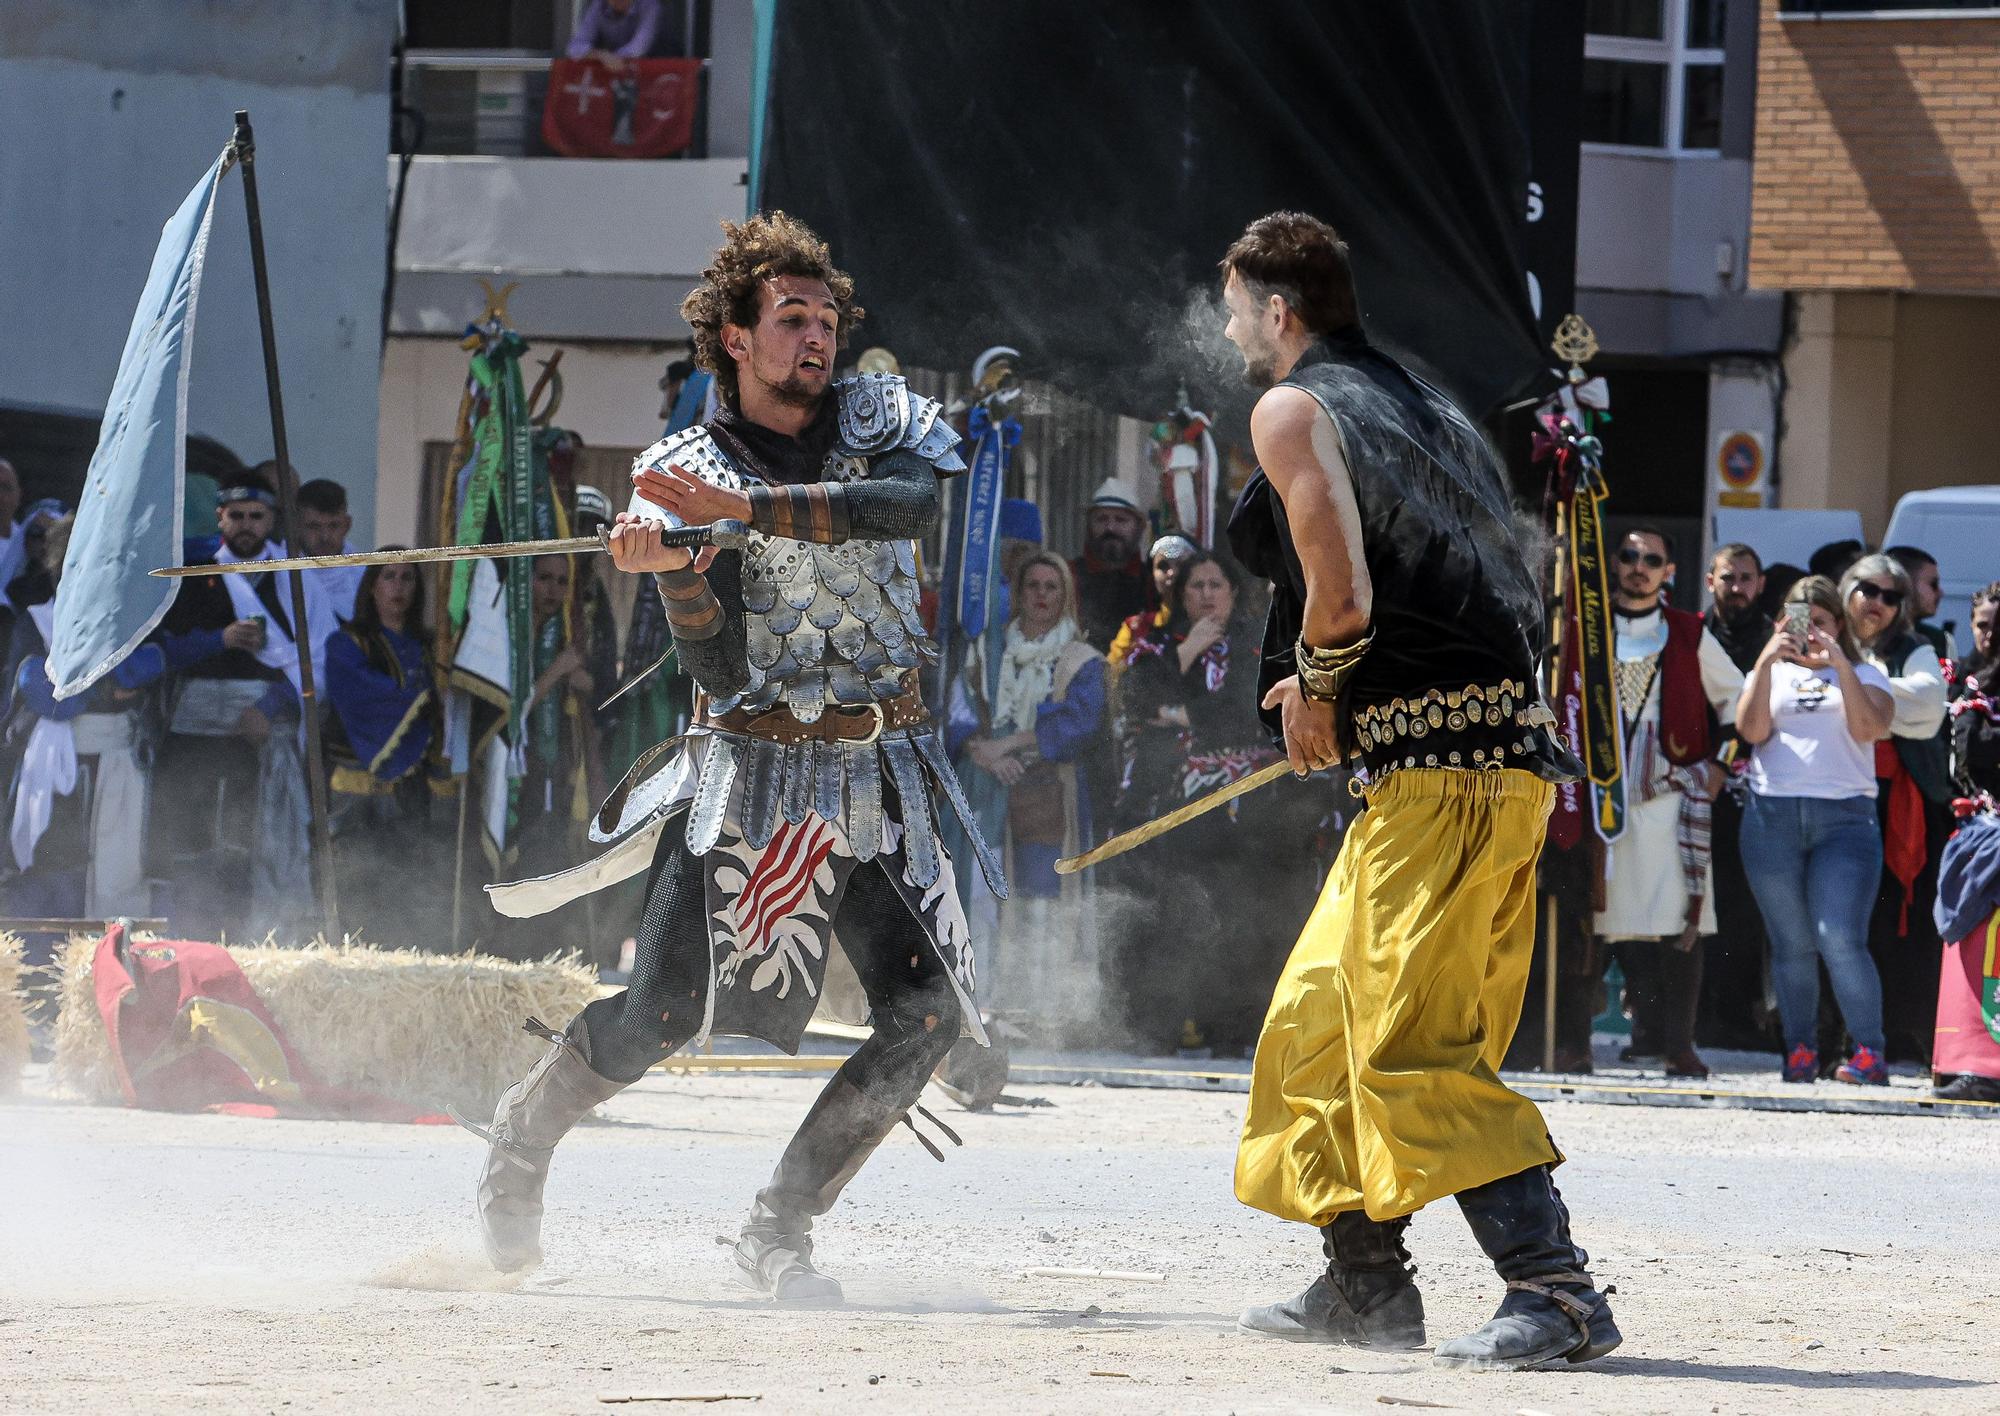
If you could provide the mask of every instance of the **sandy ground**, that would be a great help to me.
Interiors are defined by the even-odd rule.
[[[1023,1088],[1055,1105],[980,1116],[944,1110],[967,1144],[940,1167],[904,1132],[891,1140],[820,1229],[820,1260],[847,1282],[850,1305],[836,1312],[781,1312],[738,1289],[721,1246],[818,1084],[796,1077],[655,1075],[566,1142],[550,1182],[549,1264],[525,1284],[494,1276],[477,1256],[469,1206],[478,1142],[451,1129],[139,1113],[54,1103],[31,1072],[28,1095],[0,1108],[0,1409],[9,1412],[569,1412],[691,1409],[680,1403],[611,1408],[605,1395],[757,1397],[760,1412],[1356,1412],[1433,1406],[1480,1412],[1993,1412],[2000,1401],[1992,1354],[1991,1200],[2000,1178],[2000,1124],[1916,1117],[1792,1115],[1551,1104],[1551,1129],[1574,1158],[1560,1178],[1600,1278],[1616,1283],[1625,1348],[1590,1368],[1506,1376],[1447,1373],[1410,1360],[1258,1340],[1232,1330],[1238,1306],[1290,1293],[1310,1277],[1317,1237],[1238,1207],[1228,1189],[1240,1097],[1096,1088]],[[1449,1205],[1421,1214],[1411,1233],[1435,1339],[1478,1325],[1499,1287]],[[1022,1278],[1033,1264],[1161,1271],[1164,1284]]]

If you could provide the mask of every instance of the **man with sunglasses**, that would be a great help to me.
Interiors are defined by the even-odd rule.
[[[1716,933],[1711,872],[1711,806],[1724,780],[1716,757],[1744,675],[1697,615],[1665,606],[1663,596],[1675,572],[1673,540],[1657,528],[1646,526],[1630,530],[1617,551],[1614,608],[1616,680],[1625,747],[1626,823],[1622,835],[1606,847],[1589,971],[1562,993],[1561,1042],[1586,1049],[1596,980],[1609,958],[1617,957],[1632,1004],[1635,1024],[1627,1060],[1663,1055],[1668,1075],[1702,1077],[1709,1073],[1693,1046],[1693,1032],[1701,975],[1698,935]]]

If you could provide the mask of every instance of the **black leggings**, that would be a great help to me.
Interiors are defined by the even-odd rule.
[[[951,979],[921,923],[913,916],[878,859],[857,865],[834,916],[834,927],[870,1004],[873,1034],[840,1071],[849,1082],[884,1105],[906,1110],[960,1034],[961,1011]],[[705,1015],[710,953],[703,861],[688,850],[674,826],[653,865],[628,988],[590,1003],[566,1030],[600,1076],[629,1085],[696,1035]]]

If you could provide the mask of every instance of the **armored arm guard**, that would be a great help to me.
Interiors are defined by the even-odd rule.
[[[680,664],[711,698],[726,699],[742,692],[749,682],[740,552],[723,552],[703,575],[688,569],[656,575],[655,580],[662,597]]]
[[[866,481],[771,486],[757,485],[746,488],[751,508],[750,526],[763,534],[823,544],[837,544],[850,540],[906,540],[924,537],[935,527],[939,515],[940,499],[935,466],[913,450],[899,448],[872,460]]]

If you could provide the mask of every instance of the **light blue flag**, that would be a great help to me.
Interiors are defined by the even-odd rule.
[[[220,156],[166,224],[123,351],[77,511],[55,605],[55,623],[47,670],[58,700],[83,693],[130,654],[158,624],[172,601],[178,581],[150,577],[152,568],[181,565],[189,361],[200,281],[223,160]]]

